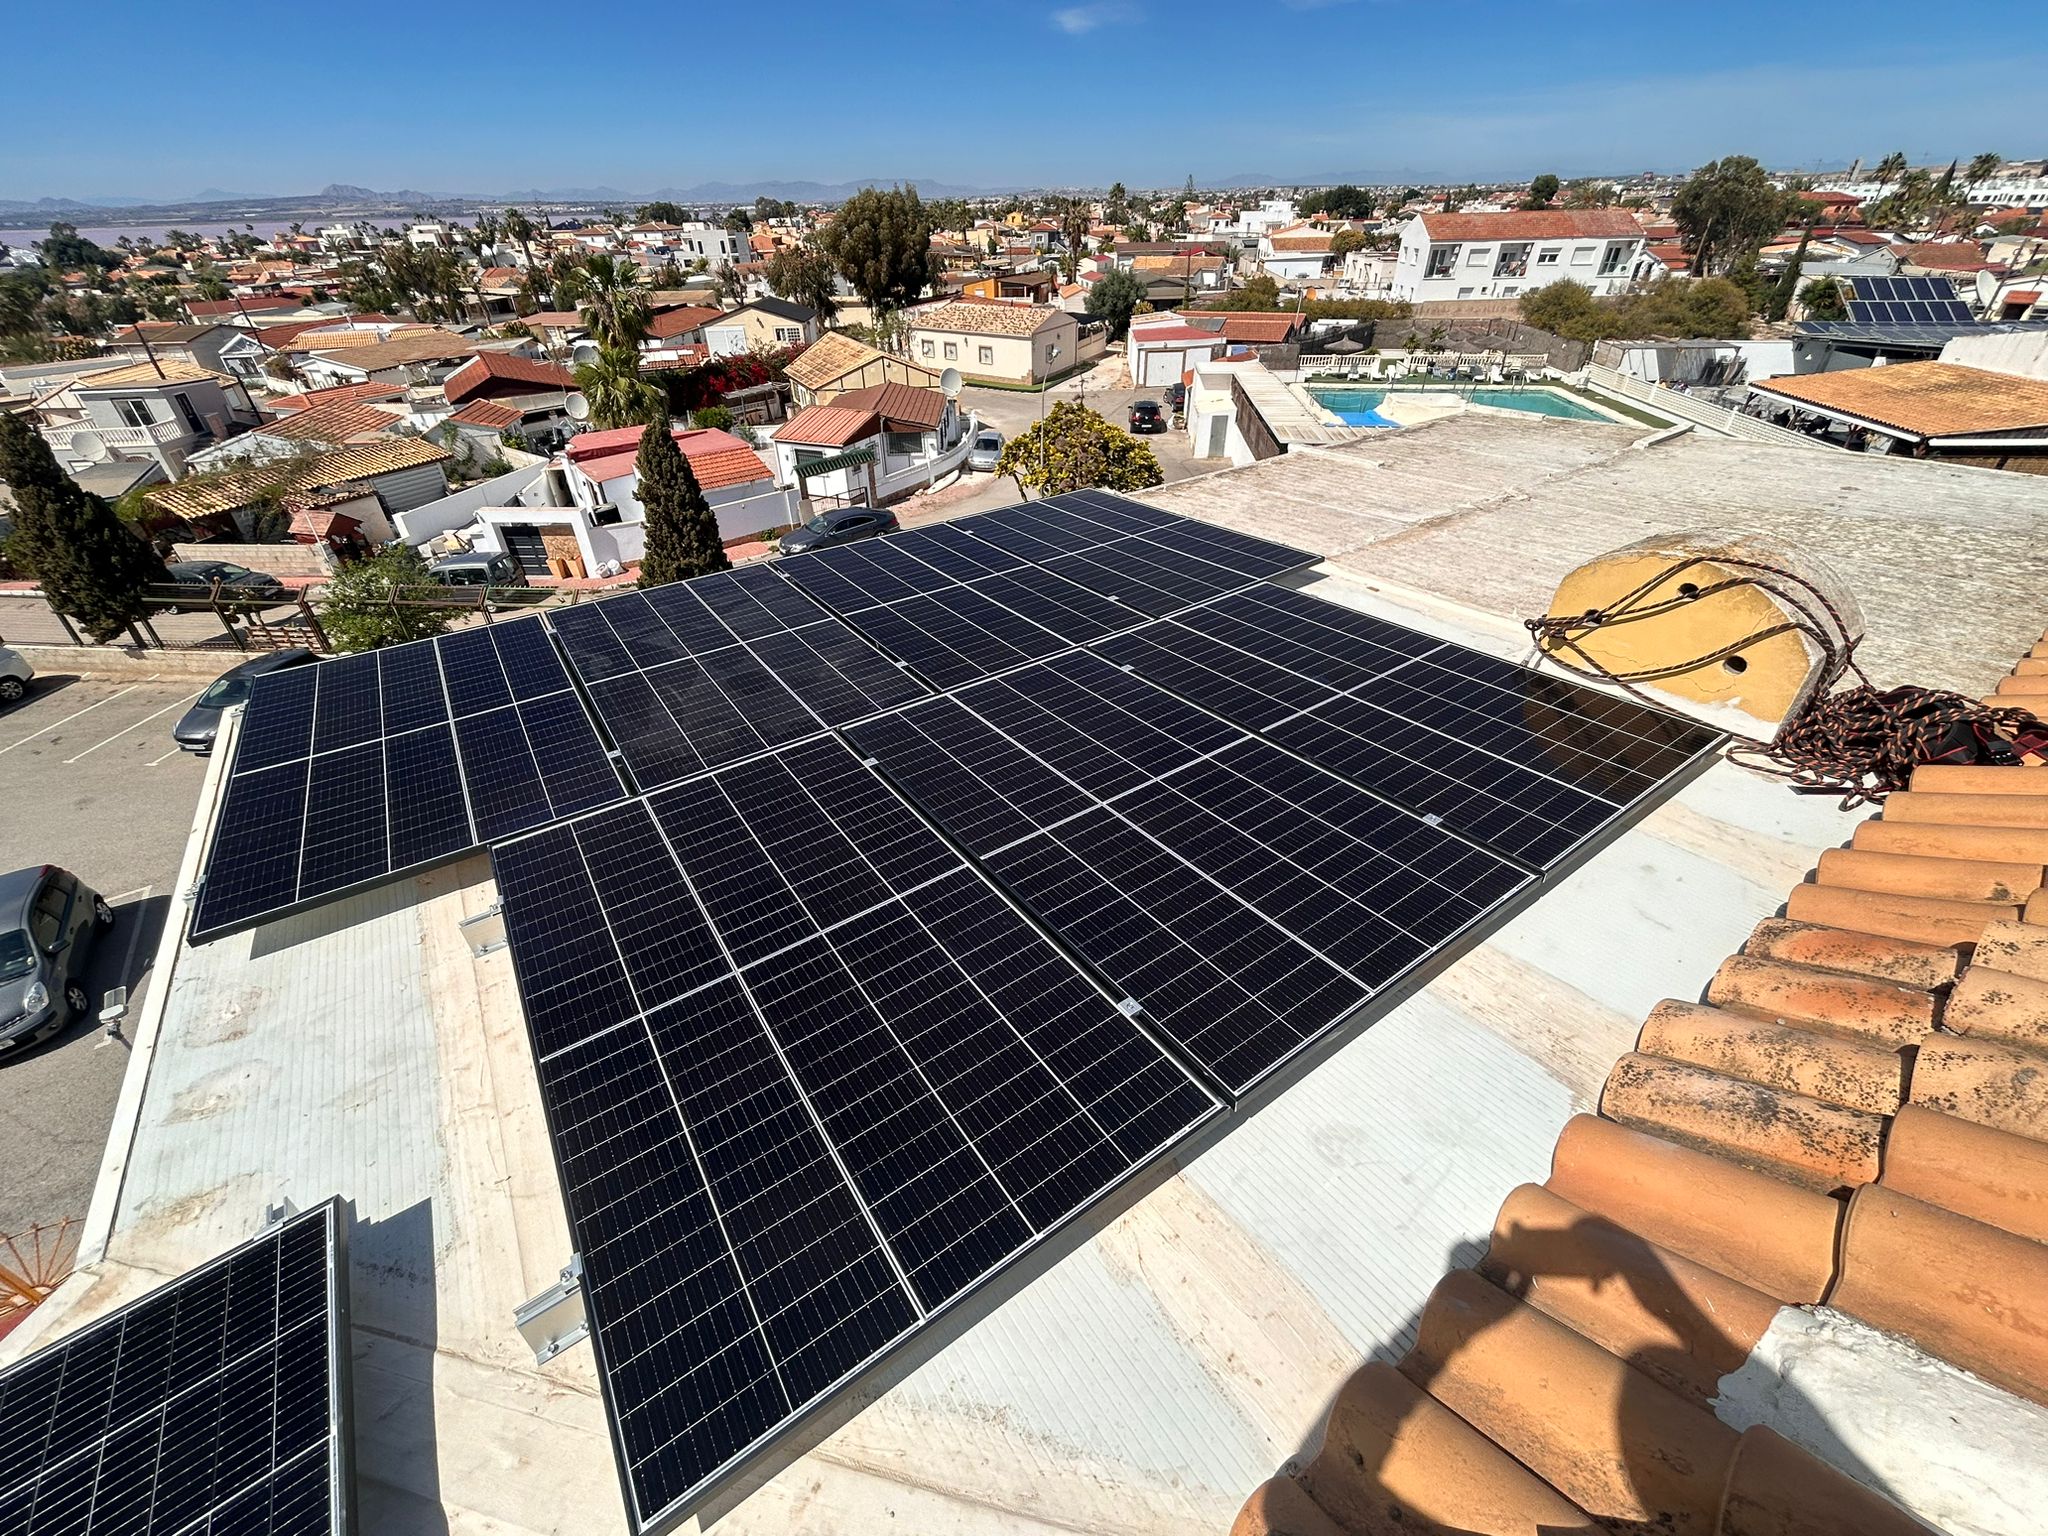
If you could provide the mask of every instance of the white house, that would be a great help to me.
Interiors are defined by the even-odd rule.
[[[702,339],[711,357],[721,357],[755,350],[773,350],[806,345],[816,341],[821,333],[817,312],[805,306],[770,295],[724,313],[716,320],[702,325]]]
[[[830,403],[807,406],[776,430],[772,447],[778,483],[793,487],[804,502],[828,500],[841,504],[882,505],[922,489],[961,467],[976,423],[960,416],[957,405],[938,391],[897,383],[885,383],[837,395]]]
[[[1472,214],[1423,213],[1403,226],[1391,297],[1407,302],[1512,297],[1562,279],[1577,281],[1603,297],[1626,292],[1645,241],[1642,229],[1626,210],[1606,209],[1520,211]]]
[[[60,463],[78,467],[115,460],[154,461],[171,481],[182,477],[188,459],[203,448],[255,423],[257,414],[240,382],[176,357],[128,363],[73,376],[35,403],[43,436]]]
[[[1221,331],[1192,326],[1173,312],[1133,316],[1127,336],[1127,352],[1130,377],[1135,388],[1167,387],[1180,381],[1186,372],[1215,357],[1229,344]]]
[[[1263,233],[1259,240],[1259,263],[1265,274],[1281,281],[1314,279],[1320,275],[1331,258],[1332,230],[1313,228],[1304,224],[1293,224]]]
[[[637,497],[637,453],[643,429],[626,428],[580,434],[548,463],[535,485],[541,503],[475,507],[469,538],[470,546],[511,553],[528,575],[592,576],[614,561],[621,566],[641,559],[645,548],[644,511]],[[780,487],[760,454],[739,438],[717,429],[677,429],[673,434],[716,516],[723,541],[796,523],[798,499],[794,489]],[[409,522],[410,534],[447,527],[431,507]]]

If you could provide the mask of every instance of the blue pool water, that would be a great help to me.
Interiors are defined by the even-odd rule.
[[[1460,395],[1478,404],[1526,412],[1554,418],[1608,423],[1612,419],[1552,390],[1489,386],[1459,390]],[[1348,424],[1369,427],[1390,427],[1397,424],[1377,411],[1390,393],[1423,393],[1418,391],[1391,390],[1385,387],[1341,388],[1311,385],[1310,390],[1317,400]]]

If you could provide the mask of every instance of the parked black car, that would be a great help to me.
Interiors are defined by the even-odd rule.
[[[174,742],[182,749],[202,756],[211,753],[224,711],[247,700],[253,678],[310,663],[316,659],[309,650],[289,648],[258,655],[229,670],[214,681],[184,714],[173,729]]]
[[[1150,400],[1142,400],[1133,403],[1129,408],[1128,429],[1134,434],[1166,432],[1168,424],[1158,402]]]
[[[800,553],[845,543],[894,531],[898,525],[895,515],[884,507],[851,506],[820,513],[801,527],[781,537],[778,543],[779,552],[787,554]]]
[[[1167,391],[1167,404],[1172,411],[1181,411],[1185,409],[1186,387],[1184,383],[1176,381],[1170,385]]]
[[[290,599],[291,592],[276,576],[223,561],[190,560],[170,562],[167,566],[173,585],[180,589],[181,595],[204,596],[211,594],[215,583],[219,582],[223,598],[267,602],[282,602]]]
[[[91,1005],[86,986],[87,970],[96,939],[114,925],[115,915],[105,899],[66,870],[47,865],[0,875],[0,1052],[49,1036],[87,1013]]]

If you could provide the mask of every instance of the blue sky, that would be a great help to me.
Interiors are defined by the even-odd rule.
[[[906,177],[973,185],[1172,184],[1247,175],[1432,179],[1682,168],[1731,151],[1808,167],[1903,149],[1913,159],[2048,153],[2025,100],[2048,58],[1998,56],[1999,8],[1873,0],[1806,19],[1803,7],[1727,0],[1703,7],[1383,0],[1011,0],[995,5],[949,0],[784,0],[746,5],[527,3],[226,7],[195,0],[99,0],[90,10],[24,3],[9,7],[8,131],[0,137],[0,197],[303,192],[331,182],[443,192],[606,184],[630,192],[729,181]]]

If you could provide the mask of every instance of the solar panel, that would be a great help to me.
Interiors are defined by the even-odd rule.
[[[349,1411],[345,1241],[340,1202],[334,1199],[282,1222],[240,1247],[0,1370],[0,1531],[27,1536],[106,1532],[130,1536],[266,1533],[270,1536],[339,1536],[353,1528],[350,1505]]]
[[[1979,320],[1958,294],[1951,280],[1944,277],[1862,276],[1851,279],[1852,296],[1849,302],[1849,321],[1854,324],[1948,326],[1975,327]]]
[[[493,852],[510,941],[584,1278],[586,1305],[635,1528],[669,1523],[741,1455],[772,1437],[925,1322],[1216,1112],[1216,1102],[842,744],[821,738],[508,842]]]
[[[1074,653],[860,724],[847,734],[919,805],[1061,939],[1128,995],[1176,1047],[1238,1095],[1519,889],[1528,877],[1504,860],[1298,760],[1094,656]]]
[[[1534,868],[1554,867],[1653,790],[1719,744],[1717,733],[1662,712],[1279,588],[1261,587],[1097,645],[1097,653],[1379,795]]]
[[[523,618],[260,676],[251,684],[191,927],[199,940],[474,848],[483,843],[620,798],[624,790],[540,619]]]

